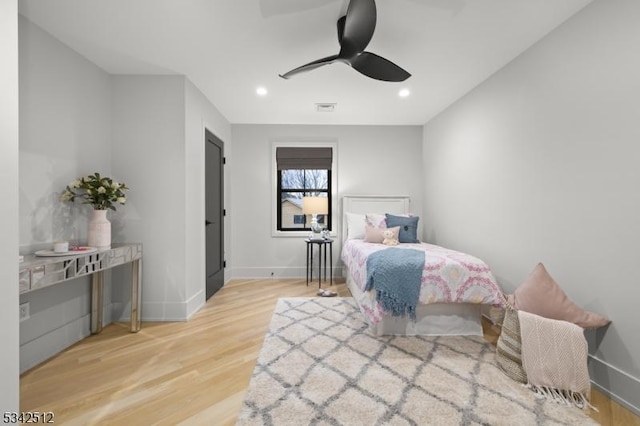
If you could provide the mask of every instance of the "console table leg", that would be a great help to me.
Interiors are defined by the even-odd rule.
[[[92,288],[91,295],[91,333],[96,334],[102,332],[103,322],[103,298],[104,276],[104,271],[98,271],[91,275],[91,284]]]
[[[132,332],[138,332],[141,327],[141,302],[142,280],[142,275],[141,258],[132,262],[131,273],[131,307],[130,330]]]

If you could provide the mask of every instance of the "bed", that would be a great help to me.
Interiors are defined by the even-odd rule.
[[[504,301],[503,294],[488,266],[481,260],[470,255],[434,245],[419,242],[403,243],[393,246],[365,241],[363,237],[364,220],[374,220],[373,226],[385,227],[384,220],[385,214],[390,214],[394,217],[410,217],[410,198],[405,196],[344,196],[342,200],[342,242],[341,259],[343,263],[343,273],[350,291],[373,332],[378,335],[482,335],[482,307],[502,308]],[[372,261],[372,256],[380,257],[392,252],[380,253],[390,249],[400,256],[424,252],[424,267],[420,266],[417,288],[419,299],[415,307],[415,320],[407,316],[395,316],[383,308],[376,289],[368,289],[374,277],[367,274],[367,264]],[[418,225],[417,235],[421,235],[419,218],[413,218]]]

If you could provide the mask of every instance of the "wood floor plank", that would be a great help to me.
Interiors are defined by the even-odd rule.
[[[110,324],[98,335],[88,337],[49,360],[23,374],[20,381],[20,403],[22,411],[54,411],[58,425],[112,425],[135,424],[179,425],[233,425],[240,409],[277,299],[281,297],[316,297],[317,283],[307,286],[304,280],[266,280],[235,280],[223,287],[190,321],[143,323],[140,333],[129,333],[127,324]],[[603,425],[640,426],[640,419],[596,390],[593,403],[601,410],[592,416]],[[485,337],[490,342],[496,341],[500,329],[484,323]],[[332,286],[342,298],[350,295],[343,281]]]

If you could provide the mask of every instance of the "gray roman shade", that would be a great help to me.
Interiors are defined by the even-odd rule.
[[[297,169],[318,170],[330,170],[332,162],[332,147],[277,147],[276,152],[277,170]]]

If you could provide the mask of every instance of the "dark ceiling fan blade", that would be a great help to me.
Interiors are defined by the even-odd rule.
[[[284,74],[278,75],[283,78],[287,79],[296,74],[312,70],[322,66],[330,64],[336,61],[339,55],[331,55],[333,56],[326,57],[306,64],[296,68]]]
[[[364,51],[371,39],[375,30],[377,15],[375,0],[350,0],[346,14],[337,20],[337,30],[338,40],[341,46],[338,54],[314,61],[294,69],[279,76],[286,79],[296,74],[314,69],[337,61],[347,63],[361,73],[371,78],[383,81],[398,82],[406,80],[411,74],[388,60],[372,53]]]
[[[388,60],[375,54],[368,52],[364,52],[349,62],[352,67],[361,73],[371,78],[384,81],[398,82],[403,81],[410,77],[411,74]]]
[[[377,14],[374,0],[351,0],[348,7],[341,38],[341,45],[340,58],[346,58],[351,57],[360,52],[364,51],[371,39],[375,30]],[[340,28],[340,20],[338,24]]]
[[[344,28],[346,19],[346,16],[343,16],[337,20],[337,26],[338,40],[340,45],[342,45],[342,41],[344,32]]]

